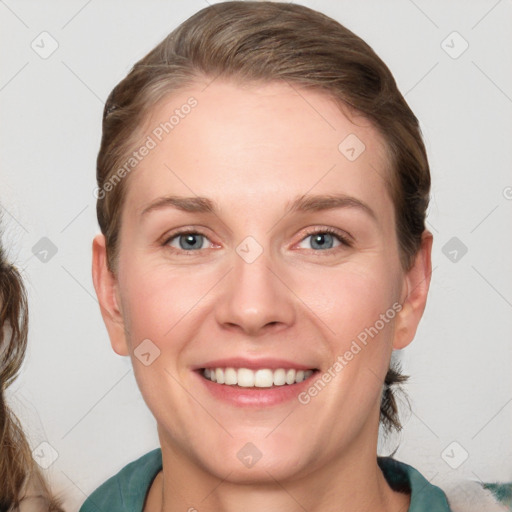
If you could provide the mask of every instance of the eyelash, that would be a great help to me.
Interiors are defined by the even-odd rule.
[[[309,249],[316,253],[325,253],[332,254],[332,252],[343,248],[352,247],[353,243],[349,237],[341,234],[336,230],[332,228],[317,228],[306,232],[305,236],[301,239],[299,243],[307,238],[316,234],[329,234],[334,236],[341,244],[340,246],[324,250],[319,250]],[[208,239],[208,236],[200,231],[196,230],[185,229],[174,233],[165,240],[162,244],[172,250],[172,252],[182,253],[193,255],[201,250],[189,250],[177,249],[168,245],[174,239],[182,235],[188,235],[190,234],[203,236]]]
[[[305,236],[299,241],[301,242],[311,236],[318,234],[328,234],[332,235],[339,241],[341,245],[337,247],[332,248],[323,250],[319,250],[309,249],[315,253],[325,253],[332,254],[332,252],[343,248],[352,247],[353,244],[349,237],[343,235],[338,231],[332,228],[316,228],[306,232]]]

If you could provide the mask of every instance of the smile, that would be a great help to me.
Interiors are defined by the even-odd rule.
[[[226,367],[226,368],[216,367],[218,368],[205,368],[200,371],[201,375],[209,381],[230,386],[236,386],[246,388],[269,388],[275,386],[291,385],[300,383],[311,377],[315,370],[311,369],[307,370],[278,368],[274,370],[266,368],[256,369]]]

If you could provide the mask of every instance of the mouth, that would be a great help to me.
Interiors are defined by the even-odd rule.
[[[299,395],[311,385],[320,372],[319,367],[304,361],[295,361],[273,357],[260,357],[256,358],[231,356],[226,358],[204,361],[191,369],[200,390],[205,393],[205,398],[212,399],[219,405],[223,403],[232,406],[245,408],[250,407],[264,409],[272,406],[291,402],[298,399]]]
[[[251,368],[230,366],[209,366],[195,369],[192,373],[196,375],[199,381],[207,396],[214,399],[218,404],[223,403],[232,407],[243,408],[264,409],[297,400],[300,394],[310,386],[320,372],[317,368],[275,368],[255,367]]]
[[[202,368],[198,370],[199,374],[205,379],[211,382],[221,385],[247,389],[254,388],[271,388],[299,384],[311,378],[319,370],[315,368],[306,370],[291,368],[280,368],[276,369],[264,368],[254,369],[239,367],[241,368],[227,367],[216,367],[214,368]]]

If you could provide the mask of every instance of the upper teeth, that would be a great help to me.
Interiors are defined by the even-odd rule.
[[[203,370],[203,376],[208,379],[219,384],[236,385],[243,387],[263,387],[280,386],[286,384],[290,385],[301,382],[312,375],[313,370],[278,369],[274,370],[268,369],[259,369],[254,371],[246,368],[235,368],[230,367],[226,368],[207,368]]]

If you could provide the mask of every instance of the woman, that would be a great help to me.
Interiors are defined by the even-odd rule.
[[[21,277],[17,269],[7,261],[3,248],[0,245],[0,511],[29,512],[35,511],[54,512],[62,512],[59,501],[52,496],[44,479],[37,465],[32,457],[30,448],[21,426],[16,417],[8,406],[6,398],[6,389],[16,379],[26,351],[28,330],[28,317],[26,293]]]
[[[102,233],[93,241],[93,280],[113,349],[119,354],[131,356],[139,388],[157,423],[161,447],[129,465],[90,496],[81,512],[96,510],[309,510],[449,511],[446,495],[413,468],[394,459],[376,457],[379,422],[387,429],[401,428],[392,388],[404,379],[390,364],[392,351],[406,347],[413,338],[425,306],[430,281],[432,236],[424,227],[430,187],[429,166],[418,123],[399,91],[388,68],[364,41],[327,16],[300,5],[262,2],[227,2],[206,7],[183,23],[137,64],[112,92],[105,106],[102,141],[97,164],[97,214]]]

